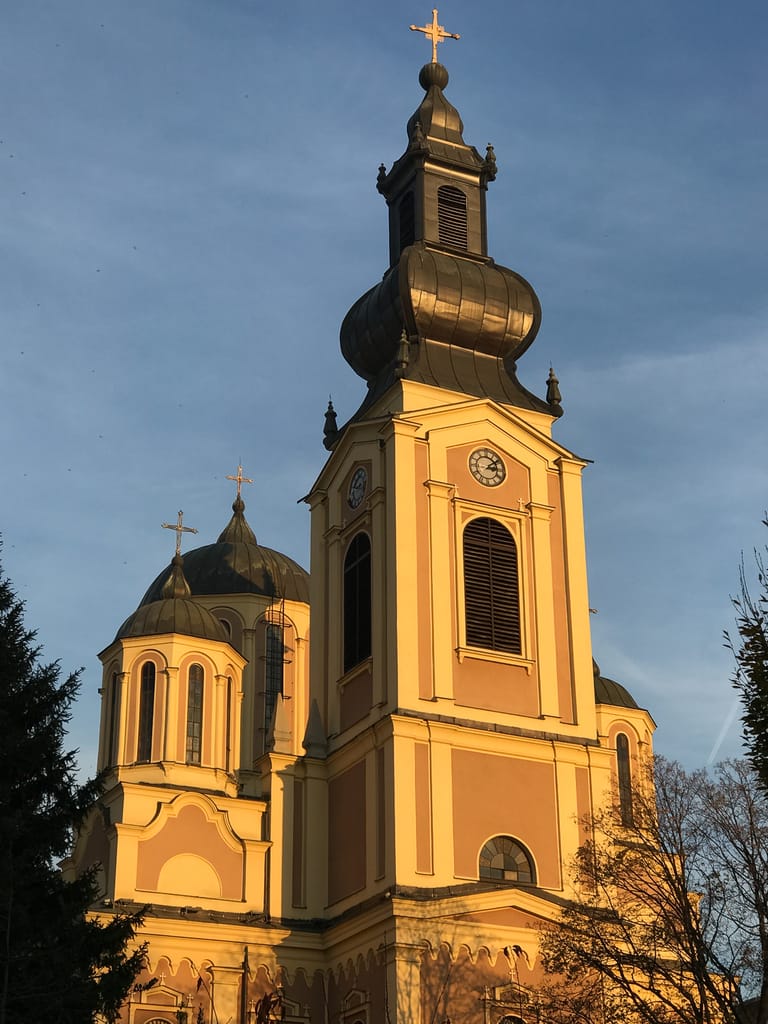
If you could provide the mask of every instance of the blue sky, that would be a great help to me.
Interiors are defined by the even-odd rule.
[[[4,444],[0,513],[4,562],[49,658],[86,671],[70,731],[87,769],[95,763],[100,651],[172,554],[173,535],[159,528],[182,508],[204,544],[216,538],[230,512],[237,461],[256,482],[245,494],[248,518],[260,541],[308,564],[308,511],[299,503],[323,463],[322,423],[329,392],[343,419],[358,406],[364,386],[339,356],[338,329],[346,310],[387,268],[386,206],[374,189],[378,163],[390,165],[404,149],[405,123],[421,99],[417,70],[431,56],[427,42],[407,27],[430,20],[430,5],[254,0],[8,0],[0,18],[0,429]],[[566,414],[556,427],[557,440],[589,459],[585,495],[594,651],[604,673],[625,683],[658,720],[657,749],[692,767],[740,751],[729,656],[722,646],[741,553],[765,542],[766,478],[767,204],[768,10],[759,1],[655,0],[633,6],[599,0],[447,0],[439,22],[463,37],[440,48],[452,78],[446,93],[464,117],[466,139],[481,150],[494,143],[500,172],[489,193],[489,247],[494,258],[530,279],[544,306],[541,333],[518,367],[522,381],[541,395],[550,361],[560,377]]]

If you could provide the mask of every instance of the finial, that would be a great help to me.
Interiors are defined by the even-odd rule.
[[[380,163],[378,170],[378,173],[376,185],[377,185],[377,190],[381,193],[383,193],[383,188],[384,182],[386,178],[386,167],[384,163]]]
[[[416,120],[413,125],[411,140],[409,148],[412,150],[422,150],[426,149],[426,138],[424,134],[422,125],[420,121]]]
[[[489,143],[486,150],[485,165],[486,174],[489,181],[494,181],[497,174],[497,164],[493,145]]]
[[[562,415],[562,410],[561,406],[562,398],[559,386],[559,381],[555,374],[551,365],[547,381],[546,401],[557,413],[557,415]]]
[[[437,58],[437,48],[439,43],[448,38],[459,40],[461,35],[446,32],[444,28],[438,24],[438,10],[433,8],[432,12],[433,16],[432,23],[425,26],[410,25],[410,30],[415,31],[423,32],[432,43],[432,64],[438,63]]]
[[[182,533],[187,532],[197,534],[198,530],[194,528],[183,526],[183,513],[180,509],[177,515],[177,525],[165,523],[161,524],[162,528],[170,529],[176,531],[176,546],[175,553],[177,557],[181,555],[181,541]]]
[[[330,395],[328,405],[325,415],[323,435],[323,442],[326,449],[331,450],[339,434],[337,421],[337,417]]]
[[[242,483],[252,483],[254,482],[252,478],[247,478],[242,475],[242,465],[238,465],[237,471],[237,475],[227,475],[225,479],[236,481],[237,485],[237,499],[241,499],[241,487]]]
[[[402,379],[405,375],[410,359],[410,344],[406,330],[403,327],[400,338],[395,364],[394,375],[395,379]]]

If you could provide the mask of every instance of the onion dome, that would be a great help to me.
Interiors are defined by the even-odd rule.
[[[595,703],[635,709],[639,709],[639,706],[626,688],[617,682],[601,675],[599,665],[593,660]]]
[[[177,554],[172,561],[170,571],[165,570],[159,598],[142,604],[122,625],[117,632],[116,639],[174,633],[228,643],[228,639],[219,620],[204,607],[192,600],[190,588],[184,574],[182,557]]]
[[[249,593],[309,603],[309,575],[300,565],[284,554],[258,544],[255,536],[244,515],[245,504],[239,495],[232,505],[233,515],[215,543],[187,551],[184,556],[184,574],[192,596],[228,595]],[[156,602],[161,596],[166,579],[165,574],[160,574],[150,586],[142,600],[141,607]]]
[[[357,300],[346,315],[341,328],[341,352],[355,371],[368,382],[369,392],[358,416],[397,379],[404,378],[559,416],[561,409],[528,392],[516,379],[515,362],[535,339],[541,319],[540,303],[531,285],[519,274],[495,263],[487,254],[486,188],[496,175],[496,159],[491,146],[484,158],[464,141],[461,116],[444,95],[449,75],[443,64],[435,63],[424,65],[418,78],[426,94],[407,125],[408,146],[389,171],[382,164],[376,186],[389,206],[390,266],[382,280]],[[404,355],[400,343],[404,330],[408,348]]]

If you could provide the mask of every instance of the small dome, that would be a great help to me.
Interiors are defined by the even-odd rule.
[[[598,664],[593,660],[595,703],[635,709],[639,709],[639,706],[626,688],[618,682],[601,675]]]
[[[117,632],[116,639],[174,633],[228,643],[229,641],[219,620],[203,606],[188,598],[165,598],[140,606],[123,624]]]
[[[238,496],[233,505],[233,515],[216,542],[186,552],[184,556],[184,573],[192,596],[226,595],[248,593],[309,603],[309,574],[297,563],[287,556],[257,543],[255,535],[244,517],[245,502]],[[141,607],[160,600],[167,573],[161,573],[150,586],[142,600]]]
[[[185,577],[183,560],[177,552],[172,561],[170,571],[166,569],[160,578],[162,582],[158,598],[147,603],[143,602],[140,606],[122,625],[117,632],[116,639],[175,633],[222,642],[228,642],[223,626],[207,609],[191,599],[189,586]]]

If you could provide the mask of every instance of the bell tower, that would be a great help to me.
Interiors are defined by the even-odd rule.
[[[310,686],[317,713],[313,736],[322,733],[329,827],[308,859],[329,864],[322,899],[333,916],[383,892],[447,892],[500,877],[557,892],[564,887],[563,864],[581,842],[576,819],[588,811],[594,788],[610,785],[610,756],[599,748],[590,632],[581,487],[585,462],[553,438],[552,425],[562,413],[557,379],[551,373],[543,399],[527,390],[516,377],[516,361],[534,341],[542,317],[535,291],[521,275],[495,262],[487,253],[486,193],[498,170],[492,147],[484,158],[464,141],[461,117],[445,95],[449,72],[434,60],[418,74],[424,97],[407,124],[407,149],[389,170],[381,166],[377,186],[389,206],[390,265],[382,279],[352,305],[341,326],[341,352],[368,386],[364,402],[340,430],[325,429],[331,455],[307,499],[312,509],[312,568],[313,641]]]

